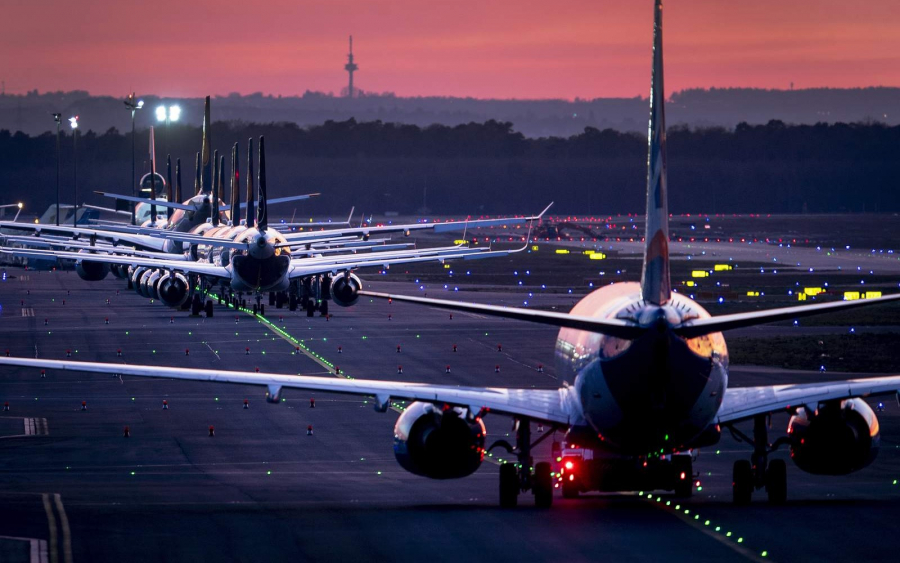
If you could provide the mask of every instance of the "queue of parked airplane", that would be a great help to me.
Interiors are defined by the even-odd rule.
[[[342,306],[354,305],[364,284],[355,271],[362,268],[387,268],[399,264],[496,257],[523,250],[494,250],[460,245],[417,249],[410,244],[370,238],[374,234],[404,233],[426,229],[439,232],[503,225],[517,225],[538,219],[543,215],[440,223],[425,223],[350,227],[349,220],[344,227],[283,233],[268,223],[268,205],[311,198],[319,193],[268,199],[264,137],[258,138],[258,177],[254,178],[253,139],[248,142],[246,185],[247,202],[240,202],[239,145],[235,143],[231,152],[230,204],[222,202],[226,180],[225,157],[210,153],[210,100],[207,96],[203,125],[202,151],[196,156],[195,195],[180,204],[181,186],[181,162],[176,160],[174,192],[169,157],[166,180],[156,170],[152,127],[150,131],[150,171],[140,182],[142,189],[150,189],[149,198],[102,192],[97,192],[138,207],[135,215],[148,217],[139,227],[106,222],[95,226],[60,226],[0,221],[0,229],[31,232],[31,236],[7,235],[4,239],[20,248],[0,247],[0,252],[24,258],[74,261],[78,275],[89,282],[104,279],[110,272],[125,279],[139,293],[173,307],[190,307],[193,314],[212,313],[213,301],[202,296],[218,289],[220,300],[243,300],[244,293],[256,296],[254,310],[265,311],[262,296],[269,293],[269,302],[279,307],[304,308],[310,317],[318,311],[327,316],[329,302]],[[164,217],[156,213],[157,206],[168,210]],[[168,192],[165,200],[156,197],[164,189]],[[246,220],[241,222],[241,209],[247,209]],[[254,192],[254,179],[258,183],[258,198]]]
[[[494,412],[514,417],[517,427],[514,446],[500,440],[490,447],[505,447],[515,454],[518,462],[500,465],[499,498],[502,506],[514,506],[521,492],[531,490],[538,506],[550,507],[555,488],[550,460],[532,463],[531,424],[542,423],[566,432],[565,443],[554,449],[563,462],[558,471],[564,497],[592,490],[671,490],[681,497],[692,494],[693,456],[697,449],[717,443],[725,427],[752,446],[752,454],[734,463],[732,485],[735,504],[749,503],[754,490],[765,489],[771,502],[782,503],[787,497],[786,461],[768,458],[778,447],[787,445],[799,470],[817,474],[846,475],[871,464],[879,448],[878,418],[863,398],[900,393],[900,376],[750,387],[728,387],[728,353],[722,331],[899,300],[900,294],[869,300],[830,302],[713,317],[695,301],[671,290],[663,71],[663,1],[655,0],[648,150],[645,246],[641,281],[611,284],[586,295],[568,314],[362,291],[350,270],[367,262],[331,263],[332,293],[344,302],[361,295],[560,327],[556,343],[557,372],[563,385],[556,390],[468,387],[370,379],[343,379],[297,375],[19,358],[0,358],[1,365],[266,386],[268,401],[277,403],[284,388],[373,396],[376,410],[384,413],[393,400],[411,400],[394,427],[394,453],[401,466],[415,474],[437,479],[465,477],[480,468],[487,443],[484,419]],[[264,201],[255,225],[234,238],[172,233],[171,241],[207,246],[187,272],[226,277],[239,284],[249,282],[239,262],[281,257],[292,244],[321,243],[322,239],[271,234],[267,228]],[[774,413],[791,414],[786,440],[769,441],[767,417]],[[398,261],[493,255],[460,249],[442,249],[433,256],[409,255]],[[289,273],[304,267],[289,258],[273,262]],[[144,258],[128,257],[117,263],[142,268]],[[754,423],[751,435],[743,434],[735,425],[747,421]],[[260,192],[264,193],[264,155],[260,153]],[[338,229],[334,236],[361,235],[357,229]],[[223,271],[225,250],[229,250],[230,274]],[[157,269],[178,272],[176,260]]]

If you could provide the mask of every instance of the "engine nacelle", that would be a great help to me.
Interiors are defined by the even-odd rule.
[[[157,291],[159,298],[166,306],[178,308],[182,306],[189,298],[189,284],[187,278],[179,273],[170,274],[166,271],[159,280],[157,286]]]
[[[163,274],[160,270],[154,270],[146,279],[146,288],[145,293],[152,299],[158,299],[159,297],[157,290],[157,286],[158,282]]]
[[[139,279],[138,286],[137,284],[138,293],[144,297],[148,298],[152,298],[150,291],[149,282],[152,276],[157,270],[149,269],[142,273]]]
[[[140,282],[141,278],[150,268],[143,266],[133,267],[129,267],[129,273],[133,288],[140,296],[141,293]]]
[[[78,259],[75,265],[75,269],[80,278],[87,281],[99,281],[104,279],[110,272],[109,264],[102,262],[93,261],[82,259]],[[83,249],[78,254],[91,255],[92,253]]]
[[[880,440],[879,422],[873,410],[862,399],[855,398],[842,401],[824,404],[812,416],[802,407],[790,420],[788,428],[791,444],[791,457],[800,469],[812,474],[835,475],[845,475],[868,466],[877,456]]]
[[[465,420],[465,409],[452,408],[442,411],[432,403],[413,402],[397,420],[394,431],[394,453],[399,464],[410,473],[435,479],[461,478],[472,474],[481,465],[484,456],[485,428],[480,418],[471,423]]]
[[[330,288],[331,298],[335,304],[345,307],[354,305],[359,300],[359,292],[362,288],[362,283],[359,277],[352,273],[347,275],[341,274],[332,279]]]

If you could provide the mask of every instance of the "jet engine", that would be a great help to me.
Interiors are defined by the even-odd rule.
[[[179,273],[174,273],[165,272],[160,279],[156,287],[159,299],[167,306],[177,308],[184,304],[189,298],[189,284],[187,278]]]
[[[150,268],[143,266],[139,266],[134,268],[129,267],[129,273],[133,288],[140,296],[141,291],[140,282],[141,278]]]
[[[153,269],[148,269],[144,271],[138,279],[138,284],[136,285],[137,291],[141,296],[148,298],[152,297],[150,292],[149,283],[151,276],[157,271]]]
[[[465,477],[475,472],[483,461],[486,430],[480,417],[469,423],[465,417],[466,411],[460,407],[440,409],[431,403],[413,402],[397,420],[394,431],[394,453],[399,464],[410,473],[435,479],[444,479]]]
[[[877,456],[880,439],[879,423],[873,410],[861,399],[855,398],[837,402],[825,403],[812,415],[803,407],[789,421],[788,431],[791,447],[791,457],[800,469],[812,474],[835,475],[845,475],[868,466]]]
[[[107,276],[110,271],[109,265],[106,263],[81,259],[77,259],[75,266],[76,271],[80,278],[87,281],[97,281],[102,280]],[[78,254],[90,255],[92,253],[82,248]]]
[[[158,299],[159,297],[157,290],[157,284],[163,273],[159,269],[153,270],[151,274],[145,278],[146,287],[143,291],[149,298],[154,299]]]
[[[359,277],[351,273],[336,276],[332,280],[330,288],[331,297],[335,304],[345,307],[354,305],[358,300],[359,296],[359,292],[362,288],[362,283]]]

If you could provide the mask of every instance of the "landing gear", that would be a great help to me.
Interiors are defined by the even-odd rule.
[[[210,299],[208,299],[205,304],[204,310],[205,310],[206,317],[213,317],[213,301]]]
[[[736,439],[752,444],[754,449],[750,460],[739,460],[734,463],[733,472],[733,502],[737,505],[745,505],[750,503],[753,490],[765,488],[767,492],[769,502],[773,504],[783,504],[787,497],[787,473],[785,461],[779,459],[768,462],[768,455],[776,450],[782,443],[784,439],[779,439],[773,444],[768,444],[767,429],[767,415],[759,415],[754,418],[754,426],[752,439],[733,427],[729,427],[732,434]]]
[[[309,317],[313,317],[315,313],[316,307],[314,301],[310,300],[309,300],[306,305],[306,316]]]
[[[553,497],[553,487],[551,475],[551,468],[549,462],[538,462],[535,467],[535,471],[533,483],[533,492],[535,499],[535,505],[539,508],[551,508]]]
[[[296,296],[292,294],[289,297],[289,310],[293,312],[297,310],[298,306],[298,300]]]
[[[508,508],[517,506],[517,498],[520,492],[531,490],[535,498],[535,506],[542,508],[548,508],[552,505],[553,495],[553,482],[551,474],[551,465],[547,462],[540,462],[535,465],[533,475],[531,469],[533,462],[530,449],[554,433],[549,431],[543,435],[535,442],[531,443],[530,419],[524,418],[515,420],[516,436],[516,448],[503,440],[494,443],[491,447],[502,447],[510,453],[517,454],[517,463],[506,463],[500,466],[499,498],[501,507]]]
[[[785,460],[777,459],[771,461],[767,470],[766,479],[766,487],[769,502],[773,504],[785,504],[787,495],[787,472]]]
[[[500,466],[500,506],[504,508],[514,508],[517,504],[517,499],[519,492],[519,486],[518,473],[515,464],[511,463],[506,463]]]
[[[269,292],[268,296],[269,302],[269,306],[275,306],[276,304],[276,296],[275,292]]]
[[[733,503],[736,505],[746,505],[750,503],[752,492],[754,487],[753,480],[752,466],[748,460],[736,460],[733,466]]]
[[[328,301],[323,300],[320,304],[319,306],[319,310],[322,316],[327,316],[328,314]]]
[[[191,315],[195,316],[199,316],[203,309],[203,305],[202,300],[199,294],[195,293],[191,301]]]

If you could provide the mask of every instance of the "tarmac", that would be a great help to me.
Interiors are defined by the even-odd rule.
[[[433,481],[407,473],[393,460],[392,441],[396,410],[376,414],[367,398],[287,391],[281,405],[266,404],[265,388],[142,378],[5,369],[0,372],[0,403],[8,401],[11,409],[0,414],[0,562],[204,561],[306,561],[391,560],[550,561],[896,560],[900,543],[900,408],[894,400],[883,399],[881,453],[871,466],[848,477],[811,477],[788,462],[788,503],[770,507],[760,491],[748,508],[731,505],[731,467],[735,459],[749,458],[750,449],[724,432],[719,445],[702,451],[694,465],[700,484],[689,501],[665,493],[593,494],[569,501],[556,496],[552,510],[535,509],[531,495],[521,495],[518,509],[498,508],[498,460],[508,455],[496,449],[475,474],[461,480]],[[553,360],[555,328],[413,306],[365,299],[349,309],[333,307],[331,319],[267,307],[268,323],[217,304],[213,318],[191,317],[138,296],[117,279],[85,283],[73,272],[40,272],[9,268],[7,280],[0,282],[0,352],[18,356],[83,360],[268,371],[334,377],[338,366],[342,376],[468,385],[556,388]],[[845,378],[855,375],[732,366],[731,387]],[[489,440],[507,437],[511,419],[490,414],[485,418]],[[521,297],[481,291],[463,299],[519,305]],[[376,281],[368,289],[413,293],[413,283]],[[567,304],[571,295],[541,295],[534,305]],[[786,428],[787,416],[773,416],[773,439]]]

